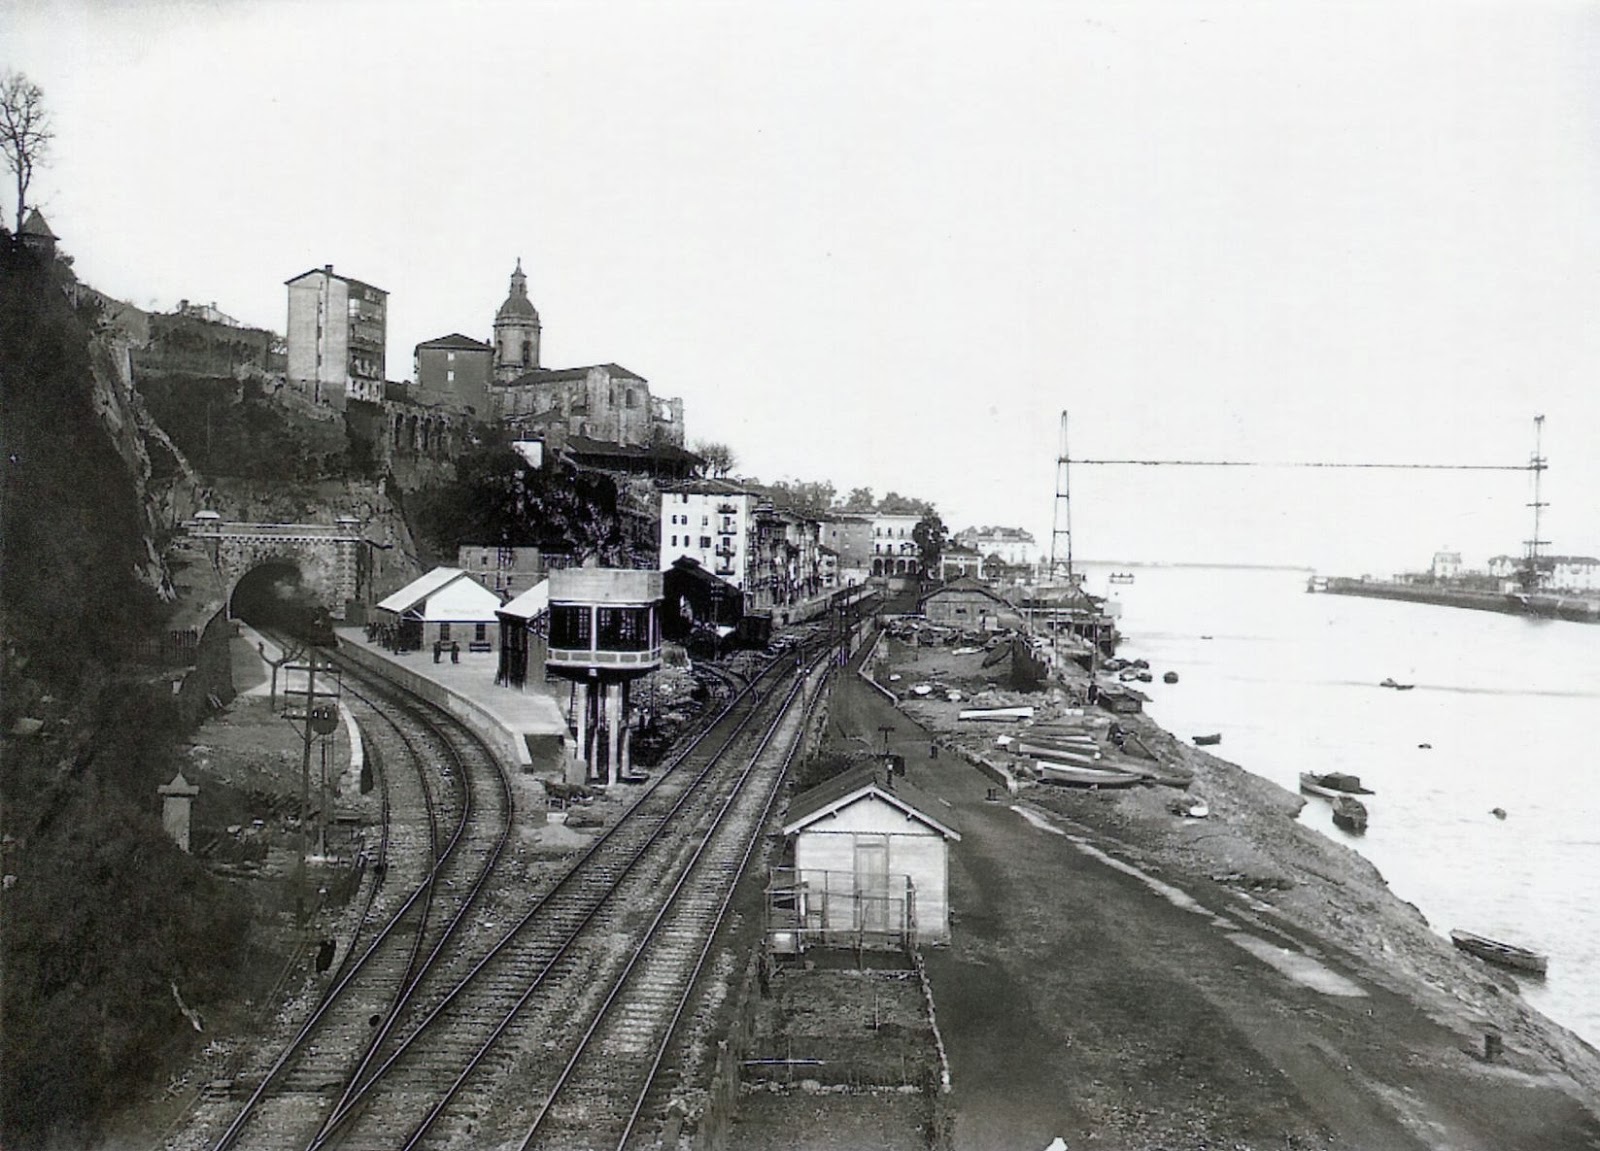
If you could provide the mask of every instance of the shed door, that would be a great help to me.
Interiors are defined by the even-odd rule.
[[[868,931],[887,931],[890,925],[888,871],[888,841],[886,836],[857,836],[854,850],[854,867],[858,909],[858,927]]]

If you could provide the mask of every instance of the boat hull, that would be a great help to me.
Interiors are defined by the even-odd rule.
[[[1056,784],[1096,788],[1129,788],[1144,781],[1143,774],[1040,759],[1035,761],[1035,766],[1042,780]]]
[[[1462,930],[1458,929],[1450,931],[1451,941],[1456,947],[1490,963],[1531,974],[1545,975],[1548,961],[1546,956],[1528,949],[1505,943]]]

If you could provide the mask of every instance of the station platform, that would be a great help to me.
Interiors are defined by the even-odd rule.
[[[448,653],[436,664],[430,648],[398,654],[367,638],[363,627],[335,628],[341,654],[382,675],[458,717],[511,763],[529,771],[561,771],[567,754],[568,728],[563,705],[541,683],[531,683],[523,690],[495,684],[499,653],[461,651],[458,663],[452,663]]]

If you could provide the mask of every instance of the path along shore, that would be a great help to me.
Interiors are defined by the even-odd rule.
[[[878,746],[882,726],[894,724],[889,748],[905,756],[910,780],[948,802],[964,833],[951,855],[953,942],[927,959],[953,1075],[956,1148],[1042,1148],[1059,1136],[1070,1147],[1166,1148],[1543,1149],[1600,1148],[1600,1053],[1522,1003],[1513,978],[1452,950],[1361,856],[1294,821],[1302,799],[1205,752],[1182,745],[1144,716],[1118,716],[1168,764],[1195,777],[1187,792],[1158,787],[1096,792],[1022,783],[1013,792],[995,782],[1012,769],[995,740],[1006,728],[960,722],[955,713],[985,688],[980,656],[944,647],[908,647],[886,637],[876,687],[861,676],[840,676],[830,708],[829,733],[840,747]],[[884,693],[931,680],[965,689],[966,701],[891,701]],[[1069,668],[1049,691],[1029,696],[1042,713],[1062,714],[1084,676]],[[1168,805],[1179,794],[1205,800],[1210,815],[1201,821],[1172,814]],[[1502,1049],[1485,1057],[1486,1036]]]

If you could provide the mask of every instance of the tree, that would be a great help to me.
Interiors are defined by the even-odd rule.
[[[36,167],[43,162],[53,137],[44,105],[42,90],[22,73],[8,70],[0,78],[0,148],[4,153],[7,164],[15,175],[17,191],[16,234],[20,236],[24,220],[28,190]]]
[[[858,487],[851,490],[844,502],[844,510],[855,512],[869,512],[873,510],[876,502],[873,491],[870,487]]]
[[[877,510],[884,515],[917,515],[926,517],[936,515],[934,506],[927,501],[903,496],[891,490],[878,503]]]
[[[912,535],[919,548],[922,570],[930,578],[937,578],[943,549],[947,534],[947,530],[940,517],[930,509],[914,527]]]
[[[723,443],[703,440],[695,443],[692,450],[704,460],[704,472],[708,477],[719,478],[729,475],[737,464],[737,458],[732,448]]]

